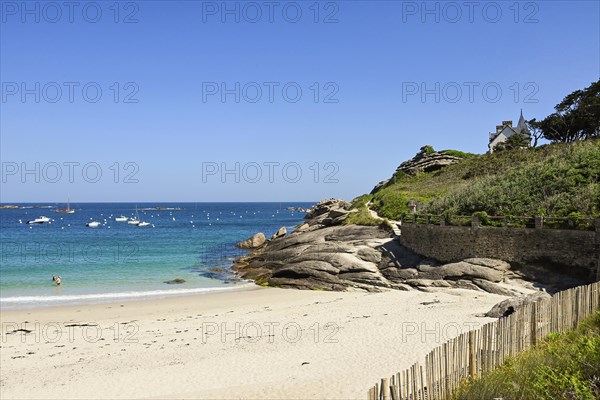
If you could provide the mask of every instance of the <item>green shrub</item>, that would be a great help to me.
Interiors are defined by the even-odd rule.
[[[366,206],[363,206],[357,210],[359,211],[352,212],[346,217],[343,223],[345,225],[356,224],[354,225],[375,226],[379,226],[384,223],[384,219],[375,218],[372,216],[369,210]]]
[[[371,201],[372,195],[368,194],[364,194],[356,198],[352,201],[351,209],[358,209],[365,206]]]
[[[483,211],[478,211],[474,213],[473,212],[473,216],[479,217],[480,224],[484,226],[488,226],[491,225],[491,221],[487,212]]]
[[[575,330],[560,334],[552,334],[538,346],[511,359],[495,370],[478,379],[464,382],[453,395],[452,399],[484,399],[501,398],[505,400],[529,399],[534,400],[574,399],[589,400],[600,398],[600,310],[594,315],[583,322]]]
[[[421,148],[420,150],[425,152],[426,155],[430,155],[434,153],[435,153],[435,149],[431,146],[430,145],[426,145],[422,147]]]
[[[460,158],[470,158],[475,156],[475,154],[466,152],[464,152],[457,150],[447,149],[449,150],[443,150],[439,152],[441,153]]]

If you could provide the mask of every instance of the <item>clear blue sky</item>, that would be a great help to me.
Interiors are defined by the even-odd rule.
[[[566,94],[589,85],[600,76],[600,10],[598,1],[480,2],[407,2],[399,1],[285,2],[226,2],[230,15],[220,2],[143,0],[135,2],[83,1],[71,10],[61,2],[17,2],[1,1],[0,61],[2,88],[1,118],[2,202],[64,202],[69,193],[73,202],[100,201],[310,201],[330,197],[351,198],[371,190],[374,184],[389,177],[400,162],[413,156],[423,144],[480,153],[486,151],[487,135],[502,120],[517,120],[521,107],[526,118],[544,118]],[[234,168],[239,163],[240,181],[234,175],[203,175],[203,168]],[[39,184],[34,173],[22,175],[22,167],[34,170],[39,162]],[[221,82],[232,91],[221,102]],[[268,162],[279,163],[270,182]],[[235,103],[235,82],[239,82],[239,102]],[[93,103],[97,87],[103,91],[98,101]],[[289,175],[284,179],[281,168],[287,163]],[[303,176],[294,183],[298,166]],[[297,88],[303,95],[294,103]],[[263,176],[256,179],[257,163]],[[320,173],[315,184],[316,162]],[[73,88],[72,103],[69,98],[69,87]],[[73,163],[71,180],[68,163]],[[269,84],[274,96],[269,100]],[[81,89],[87,84],[86,98]]]

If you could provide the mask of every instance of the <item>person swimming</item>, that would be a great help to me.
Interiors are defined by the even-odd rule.
[[[53,275],[52,279],[55,283],[57,286],[61,284],[61,277],[59,276]]]

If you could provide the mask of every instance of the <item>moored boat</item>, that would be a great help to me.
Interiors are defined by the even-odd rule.
[[[52,221],[51,220],[50,218],[43,216],[41,216],[37,218],[32,220],[27,221],[27,224],[42,224],[48,222]]]
[[[66,209],[62,209],[58,208],[54,211],[57,213],[70,214],[72,214],[75,212],[74,210],[70,208],[70,195],[68,198],[67,207]]]

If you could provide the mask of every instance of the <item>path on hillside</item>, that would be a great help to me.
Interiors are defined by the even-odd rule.
[[[392,227],[395,236],[398,237],[401,235],[401,231],[400,227],[401,225],[401,221],[392,220],[388,219],[388,220]],[[373,210],[369,207],[371,203],[369,200],[365,205],[369,211],[372,217],[378,219],[384,219],[383,217],[379,216],[377,212]]]

